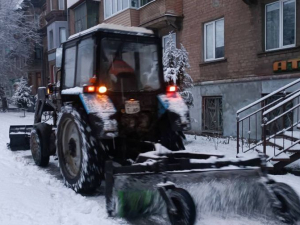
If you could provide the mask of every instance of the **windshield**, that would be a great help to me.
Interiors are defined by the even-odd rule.
[[[108,90],[115,91],[122,91],[126,92],[135,91],[154,91],[160,89],[159,73],[159,69],[157,57],[157,45],[153,43],[145,43],[127,42],[119,40],[105,38],[101,42],[101,74],[100,76],[103,83],[107,86]]]

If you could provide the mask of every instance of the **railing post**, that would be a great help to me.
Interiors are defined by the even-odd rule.
[[[263,152],[265,156],[266,154],[266,147],[267,143],[266,138],[266,124],[268,121],[268,120],[265,116],[263,119],[263,125],[262,123],[263,129]]]
[[[237,120],[237,154],[239,154],[239,114],[238,113],[236,118]]]

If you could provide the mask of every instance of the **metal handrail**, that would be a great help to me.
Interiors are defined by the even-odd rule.
[[[263,97],[241,109],[237,111],[237,114],[241,114],[240,113],[245,111],[246,110],[262,102],[270,97],[279,93],[290,87],[294,86],[295,84],[300,83],[300,78],[296,80],[275,91]]]
[[[244,120],[249,119],[248,135],[249,133],[249,140],[251,140],[251,131],[250,127],[251,121],[251,117],[255,115],[256,123],[255,122],[256,130],[256,141],[258,141],[255,146],[257,146],[262,143],[264,148],[264,153],[266,153],[266,143],[270,138],[266,138],[266,126],[280,118],[286,115],[286,114],[299,107],[299,104],[297,105],[268,122],[266,118],[262,118],[262,124],[261,122],[262,132],[262,140],[259,142],[257,136],[258,122],[257,118],[260,112],[263,112],[262,115],[264,117],[271,112],[284,105],[285,104],[290,102],[300,96],[300,88],[288,94],[285,93],[285,96],[279,98],[266,105],[261,106],[260,108],[252,112],[240,119],[239,117],[241,113],[253,107],[263,103],[264,101],[277,94],[283,92],[287,89],[299,83],[300,83],[300,78],[286,85],[248,105],[244,107],[237,111],[237,155],[240,151],[240,144],[239,146],[240,138],[240,123],[242,126],[242,131],[241,138],[244,139],[244,122],[248,122]],[[256,147],[249,147],[249,149],[245,151],[243,145],[241,146],[242,152],[246,152]],[[270,136],[275,136],[279,134],[275,134]]]
[[[300,92],[300,89],[297,89],[297,90],[288,94],[284,97],[280,97],[280,98],[276,100],[261,108],[246,116],[241,119],[239,119],[239,123],[240,122],[250,117],[263,110],[280,101],[289,97],[294,94],[298,92]]]

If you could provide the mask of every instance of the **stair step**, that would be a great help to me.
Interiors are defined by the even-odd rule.
[[[300,131],[292,131],[294,132],[290,131],[285,131],[283,134],[288,137],[295,139],[300,139]]]
[[[274,157],[271,160],[274,161],[289,161],[290,159],[289,155],[285,153],[281,153],[281,154],[275,157],[272,156],[274,156],[274,147],[270,146],[266,146],[266,154],[268,157]],[[263,146],[257,146],[256,149],[258,151],[262,153],[263,153]],[[275,147],[275,154],[277,154],[281,151],[279,149]]]
[[[273,138],[268,141],[269,143],[270,144],[271,144],[283,149],[286,149],[293,145],[295,145],[288,150],[286,151],[291,152],[296,152],[300,151],[300,144],[297,143],[300,143],[300,141],[299,140],[295,142],[288,140],[284,140],[283,138],[279,138],[275,139]]]

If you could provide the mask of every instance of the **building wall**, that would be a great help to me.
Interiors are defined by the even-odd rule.
[[[48,50],[51,50],[59,47],[60,45],[59,28],[63,27],[64,29],[65,27],[67,32],[68,28],[68,22],[66,21],[56,21],[47,26],[48,48]],[[53,47],[54,48],[50,49],[49,36],[49,34],[52,29],[53,33],[53,43],[54,41]],[[68,34],[66,34],[67,36],[68,38]]]
[[[289,50],[282,50],[266,53],[264,50],[264,23],[265,4],[275,1],[266,1],[260,0],[258,4],[250,7],[240,0],[218,0],[214,1],[208,0],[201,0],[201,4],[195,0],[185,0],[183,3],[183,11],[184,17],[183,24],[183,28],[179,35],[182,42],[190,54],[190,58],[191,68],[190,72],[195,82],[230,79],[238,79],[248,77],[264,76],[274,74],[272,70],[272,65],[274,61],[279,61],[285,59],[291,59],[299,57],[299,49]],[[203,51],[204,53],[204,23],[224,17],[225,22],[224,26],[225,30],[225,59],[218,62],[204,62]],[[300,48],[300,1],[297,1],[297,19],[296,23],[298,28],[296,37],[297,37],[296,45]]]
[[[195,107],[190,108],[191,117],[193,121],[192,126],[192,131],[199,134],[202,133],[202,101],[204,96],[221,96],[223,105],[223,136],[236,136],[237,129],[236,124],[237,123],[236,116],[236,111],[262,97],[262,94],[268,94],[295,80],[286,78],[284,79],[270,79],[252,80],[233,82],[221,83],[213,82],[209,84],[205,84],[194,87],[193,91],[195,101]],[[246,131],[251,130],[253,136],[256,130],[259,139],[261,136],[261,117],[259,114],[256,121],[253,117],[251,120],[250,129],[248,123],[243,124],[245,133],[244,134],[244,138],[248,135]],[[292,92],[300,88],[299,84],[287,90],[287,93]],[[242,114],[241,113],[240,118],[246,115]],[[257,108],[253,108],[253,111],[258,109],[258,105]]]
[[[131,9],[126,9],[126,10],[120,13],[116,16],[111,17],[103,21],[106,23],[109,23],[118,24],[126,26],[131,26]]]

